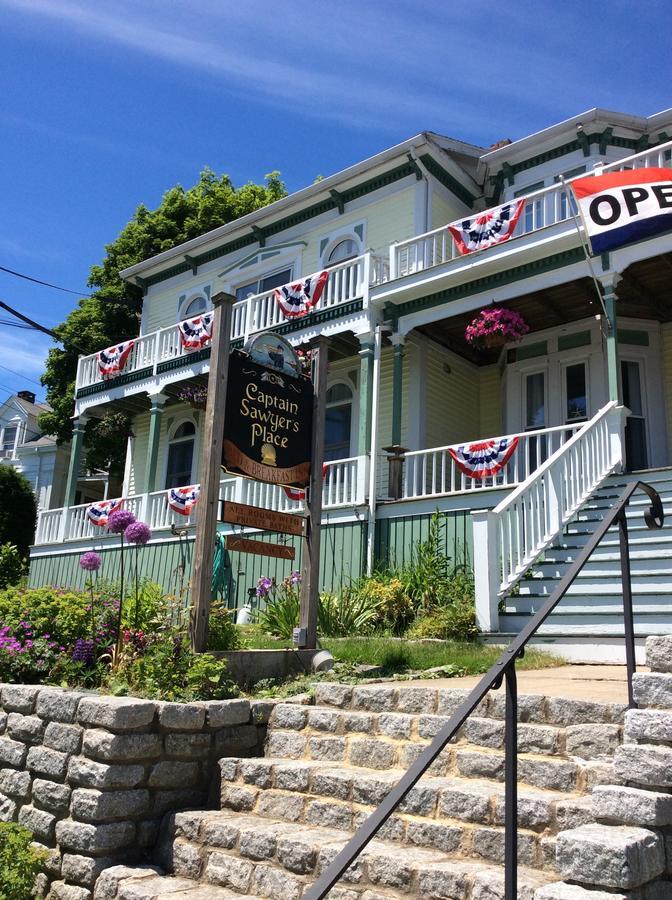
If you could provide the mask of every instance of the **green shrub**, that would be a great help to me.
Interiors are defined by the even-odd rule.
[[[375,608],[375,614],[372,619],[371,623],[374,628],[380,630],[392,631],[397,636],[403,634],[414,617],[415,613],[412,601],[397,573],[380,572],[367,577],[362,577],[351,586],[348,591],[361,597],[369,604]]]
[[[478,635],[473,597],[461,596],[454,599],[449,603],[435,607],[417,618],[408,633],[408,638],[419,639],[437,638],[444,640],[474,640]]]
[[[27,558],[29,547],[33,543],[37,514],[36,500],[30,482],[20,473],[11,466],[7,465],[0,465],[0,545],[10,541],[17,546],[21,555]]]
[[[0,900],[30,900],[35,896],[34,887],[36,876],[44,871],[45,853],[32,847],[33,835],[26,828],[14,823],[0,823]]]
[[[77,638],[86,636],[90,630],[90,617],[89,612],[91,599],[89,592],[81,592],[54,587],[29,588],[19,587],[10,587],[0,591],[0,625],[16,632],[22,621],[29,621],[35,635],[49,634],[59,645],[72,645]]]
[[[415,547],[411,562],[402,567],[398,574],[405,593],[410,599],[416,612],[420,610],[427,610],[436,605],[443,602],[447,584],[450,578],[449,561],[442,548],[445,517],[437,510],[430,519],[427,538]]]
[[[293,630],[299,624],[300,608],[299,588],[297,583],[292,583],[291,578],[287,578],[278,586],[273,579],[260,579],[260,583],[265,581],[269,584],[265,594],[260,594],[260,589],[257,590],[258,596],[266,597],[266,604],[264,608],[256,612],[255,617],[256,621],[263,630],[269,633],[282,638],[291,639]]]
[[[317,615],[317,625],[319,635],[325,637],[342,637],[370,632],[374,626],[382,601],[375,596],[364,591],[360,592],[345,589],[339,594],[324,594],[319,597]]]
[[[15,544],[7,542],[0,546],[0,589],[4,589],[9,585],[17,585],[25,574],[26,570],[26,561],[22,556]]]
[[[236,611],[228,609],[223,602],[213,602],[211,607],[208,628],[208,649],[215,651],[227,651],[237,649],[240,645],[240,637],[233,619]]]

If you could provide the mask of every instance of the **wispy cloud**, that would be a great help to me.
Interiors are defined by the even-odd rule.
[[[18,329],[0,325],[0,332],[3,338],[2,366],[33,378],[42,374],[44,370],[46,357],[49,349],[55,345],[49,338],[36,332],[24,332],[31,337],[24,337],[24,333]],[[0,371],[2,383],[8,384],[12,381],[21,381],[20,377],[7,373],[3,367]],[[7,340],[8,333],[12,339]]]

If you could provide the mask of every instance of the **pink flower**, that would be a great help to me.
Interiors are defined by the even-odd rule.
[[[81,568],[87,571],[97,571],[100,567],[102,563],[102,557],[94,551],[89,551],[80,556],[79,564]]]
[[[109,516],[108,523],[108,530],[113,533],[124,533],[129,526],[136,521],[136,516],[129,510],[121,509],[114,512]]]
[[[125,529],[124,534],[125,539],[130,543],[144,545],[151,539],[151,530],[148,525],[142,522],[136,521],[132,523]]]

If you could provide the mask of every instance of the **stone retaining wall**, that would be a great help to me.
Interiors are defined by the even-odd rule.
[[[0,688],[0,821],[17,821],[31,830],[37,842],[49,849],[49,875],[56,880],[51,895],[85,900],[100,871],[110,865],[137,860],[153,850],[162,816],[169,810],[208,806],[216,760],[226,756],[261,756],[271,702],[237,699],[196,703],[170,703],[30,686],[2,684]]]

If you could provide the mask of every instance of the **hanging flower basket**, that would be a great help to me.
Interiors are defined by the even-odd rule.
[[[521,315],[513,310],[493,305],[480,311],[477,316],[465,330],[465,341],[477,349],[490,349],[503,346],[508,342],[517,342],[530,331],[529,326]]]
[[[205,410],[207,405],[207,387],[203,386],[195,387],[188,386],[181,389],[178,394],[178,398],[182,401],[188,403],[192,408],[197,409]]]

